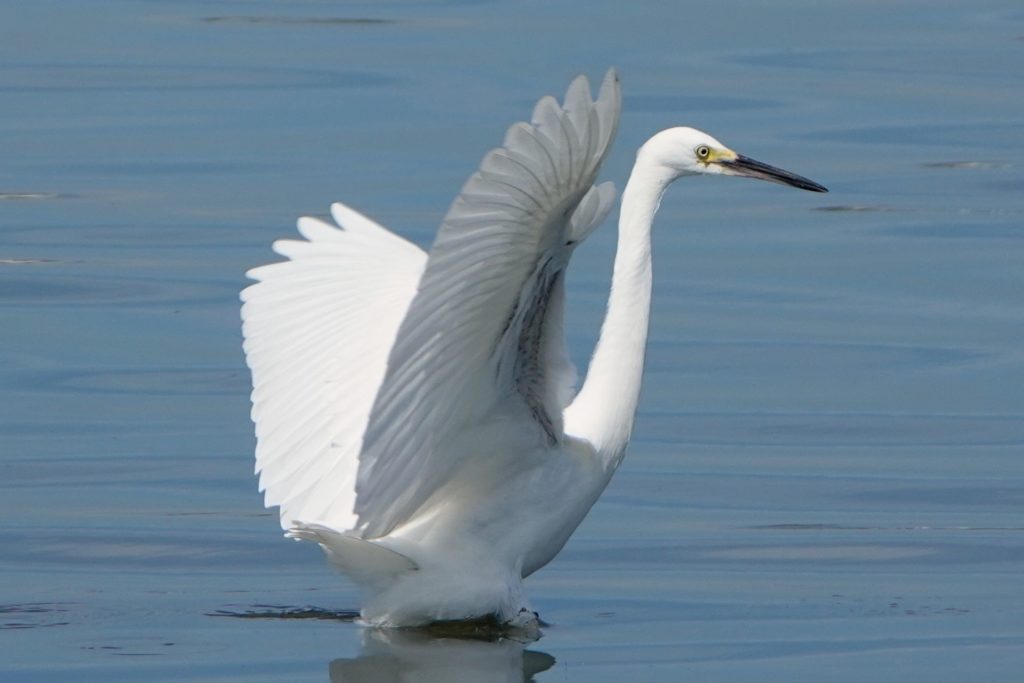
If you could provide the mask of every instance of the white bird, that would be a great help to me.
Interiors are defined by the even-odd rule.
[[[651,227],[663,193],[679,177],[702,174],[746,176],[825,193],[824,186],[739,155],[705,133],[684,126],[659,132],[642,146],[622,196],[616,256],[606,317],[585,380],[579,390],[563,339],[564,275],[573,250],[604,220],[615,198],[612,183],[593,184],[617,129],[621,98],[618,77],[610,70],[593,102],[584,76],[571,83],[562,106],[551,96],[538,101],[531,122],[512,125],[501,147],[488,153],[450,208],[428,253],[339,202],[331,207],[337,227],[308,216],[297,221],[302,240],[276,241],[273,249],[288,260],[252,269],[247,275],[258,282],[242,291],[244,346],[253,377],[252,414],[257,434],[256,467],[267,507],[277,506],[287,536],[318,542],[333,565],[367,590],[361,619],[371,626],[416,626],[438,621],[484,618],[512,624],[533,622],[535,616],[524,594],[523,579],[553,560],[598,498],[625,455],[640,392],[651,297]]]

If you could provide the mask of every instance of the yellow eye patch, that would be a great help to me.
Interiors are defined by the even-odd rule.
[[[715,148],[708,145],[699,145],[694,151],[698,161],[706,165],[717,162],[728,161],[734,161],[737,157],[736,153],[726,148]]]

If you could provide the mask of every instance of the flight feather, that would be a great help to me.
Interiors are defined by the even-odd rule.
[[[449,209],[431,249],[417,292],[398,330],[364,436],[357,482],[356,511],[359,531],[366,539],[384,535],[412,516],[463,463],[462,457],[487,457],[450,446],[461,434],[496,415],[522,414],[524,428],[536,431],[538,442],[552,444],[561,438],[561,411],[566,401],[566,376],[573,371],[564,350],[561,321],[564,271],[572,248],[604,217],[615,194],[609,186],[592,187],[614,136],[621,104],[617,75],[608,72],[596,101],[591,101],[586,78],[580,77],[571,84],[562,107],[551,96],[539,100],[530,122],[511,126],[501,147],[487,154]]]

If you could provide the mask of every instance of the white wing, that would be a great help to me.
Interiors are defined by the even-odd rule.
[[[289,260],[250,270],[248,276],[259,281],[242,291],[244,348],[253,377],[252,414],[257,433],[256,466],[267,507],[280,506],[281,525],[288,530],[297,521],[324,523],[338,531],[354,527],[355,483],[362,437],[398,327],[413,297],[426,260],[424,251],[342,204],[333,205],[332,214],[342,230],[312,217],[300,219],[297,228],[306,241],[290,240],[275,242],[274,250]]]
[[[616,131],[621,99],[616,75],[609,72],[594,103],[584,77],[572,82],[563,108],[550,96],[539,101],[530,124],[520,123],[510,129],[501,148],[490,152],[450,208],[430,252],[420,286],[399,329],[364,438],[357,484],[356,510],[363,538],[380,537],[411,517],[441,485],[447,482],[460,463],[458,449],[445,448],[466,431],[496,413],[521,419],[523,430],[535,429],[538,444],[552,446],[562,439],[561,411],[568,402],[573,372],[562,341],[562,279],[572,249],[607,213],[613,195],[610,186],[591,187]],[[494,444],[479,444],[482,454]]]

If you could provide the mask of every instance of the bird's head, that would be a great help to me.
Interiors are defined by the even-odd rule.
[[[687,127],[677,127],[662,131],[654,136],[642,146],[638,154],[647,156],[655,164],[668,170],[674,178],[686,175],[713,174],[747,177],[775,182],[815,192],[827,192],[827,188],[804,177],[763,163],[737,153],[702,131]]]

